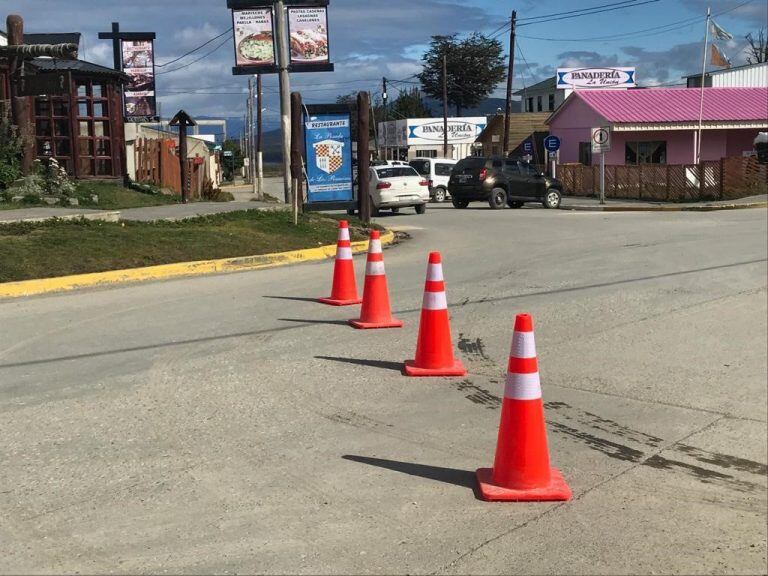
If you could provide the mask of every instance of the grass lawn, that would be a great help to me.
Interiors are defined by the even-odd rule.
[[[302,215],[298,227],[293,226],[291,213],[283,211],[244,211],[173,222],[144,223],[140,222],[111,223],[92,221],[51,221],[40,223],[20,223],[0,225],[0,282],[16,281],[180,262],[264,254],[313,247],[335,243],[339,218],[317,214]],[[353,241],[367,238],[364,228],[356,218],[349,218]]]
[[[77,191],[75,196],[79,201],[79,207],[106,210],[113,210],[173,204],[180,202],[179,196],[146,193],[124,187],[118,184],[103,182],[81,182],[77,182]],[[8,210],[35,207],[47,207],[70,208],[70,204],[59,204],[51,206],[38,202],[26,202],[0,202],[0,210]],[[91,203],[90,197],[93,193],[99,196],[98,204]]]

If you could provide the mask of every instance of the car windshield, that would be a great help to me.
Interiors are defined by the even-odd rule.
[[[376,171],[379,179],[387,179],[400,177],[419,176],[415,169],[409,166],[401,167],[395,167],[377,168]]]
[[[461,171],[470,170],[478,170],[486,165],[486,159],[483,157],[469,157],[459,161],[455,168],[456,171],[460,173]]]

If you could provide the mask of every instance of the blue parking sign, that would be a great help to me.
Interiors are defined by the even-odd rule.
[[[557,136],[551,135],[544,138],[544,146],[547,151],[552,152],[557,152],[561,146],[561,141]]]
[[[523,148],[526,153],[531,153],[533,149],[533,146],[531,141],[525,141],[523,145]]]

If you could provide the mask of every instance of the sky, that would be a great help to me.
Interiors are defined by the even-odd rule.
[[[514,81],[516,89],[554,75],[556,67],[597,66],[635,66],[640,85],[672,84],[701,69],[706,9],[709,4],[718,24],[734,36],[732,41],[718,43],[735,65],[744,63],[745,34],[768,27],[768,3],[763,0],[636,0],[633,6],[587,16],[540,23],[534,18],[555,13],[612,3],[617,0],[584,0],[577,3],[563,0],[331,0],[329,10],[330,48],[336,72],[292,74],[292,89],[300,91],[306,103],[333,103],[338,95],[364,90],[374,93],[381,90],[381,78],[406,79],[421,71],[420,59],[433,35],[456,34],[463,36],[476,32],[491,34],[500,29],[515,9],[519,18]],[[80,58],[111,67],[112,44],[97,38],[98,31],[108,31],[113,21],[119,22],[123,31],[156,32],[157,89],[163,117],[171,116],[182,107],[194,116],[243,117],[247,91],[247,77],[233,77],[234,47],[226,36],[176,63],[163,65],[232,27],[231,16],[223,0],[0,0],[0,13],[22,15],[27,32],[82,32]],[[279,127],[278,81],[276,75],[264,75],[266,129]],[[498,35],[507,54],[509,49],[508,32]],[[500,83],[493,96],[503,96],[505,86]],[[390,98],[397,96],[397,88],[392,88]]]

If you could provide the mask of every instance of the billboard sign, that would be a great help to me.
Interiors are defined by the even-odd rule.
[[[290,53],[290,62],[292,71],[329,71],[330,60],[327,6],[312,6],[310,7],[287,7],[288,18]]]
[[[598,88],[602,89],[611,88],[631,88],[636,86],[635,67],[606,67],[604,68],[562,68],[557,70],[557,79],[556,88],[562,89]]]
[[[350,202],[353,202],[353,176],[351,122],[349,111],[317,112],[310,107],[308,116],[304,117],[305,151],[307,178],[307,204]]]
[[[408,119],[407,124],[407,145],[415,145],[443,143],[444,124],[442,119]],[[469,144],[474,143],[481,132],[485,129],[487,122],[485,117],[471,117],[467,118],[448,118],[448,144]]]
[[[154,44],[152,40],[145,40],[133,41],[121,40],[121,47],[123,72],[130,78],[124,89],[124,116],[127,122],[144,122],[157,120],[157,112],[154,61]]]
[[[265,8],[232,10],[233,20],[236,69],[241,70],[245,73],[253,74],[276,70],[276,52],[275,37],[273,27],[274,21],[272,7]]]

